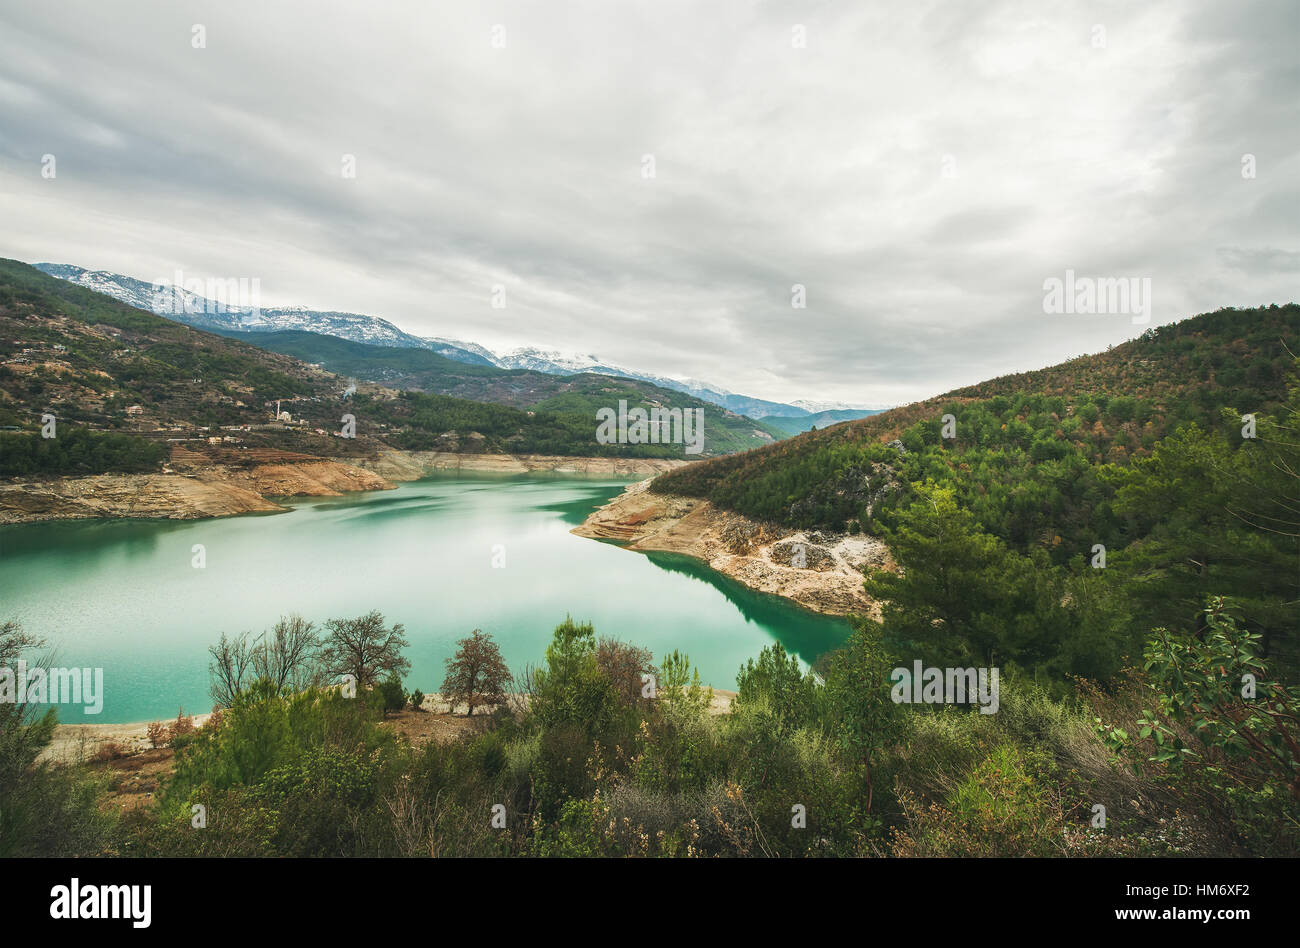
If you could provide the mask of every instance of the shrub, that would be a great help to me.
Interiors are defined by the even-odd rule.
[[[105,741],[98,746],[91,759],[93,762],[102,763],[117,760],[129,756],[129,751],[120,743],[113,741]]]
[[[397,675],[393,673],[376,687],[382,698],[382,711],[386,714],[390,712],[402,710],[406,704],[406,699],[401,680]]]
[[[182,709],[178,709],[178,715],[176,719],[172,724],[168,733],[168,741],[174,745],[178,738],[186,737],[190,735],[194,732],[195,728],[191,717],[185,716]]]

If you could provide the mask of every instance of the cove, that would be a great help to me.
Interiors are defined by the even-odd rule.
[[[121,723],[209,711],[207,648],[223,633],[265,630],[282,614],[297,612],[318,623],[375,609],[406,628],[412,667],[405,686],[437,692],[456,640],[478,627],[494,636],[512,670],[541,662],[553,628],[567,616],[594,623],[597,633],[648,647],[658,659],[675,648],[688,654],[706,683],[731,690],[740,664],[776,641],[807,664],[843,643],[851,631],[844,620],[812,613],[775,596],[755,592],[685,556],[637,553],[568,533],[597,507],[621,492],[626,480],[541,474],[509,475],[446,473],[399,485],[395,490],[291,501],[286,512],[184,522],[141,520],[48,522],[0,527],[0,621],[13,619],[54,647],[56,666],[103,668],[103,711],[91,716],[74,704],[58,707],[63,723]],[[204,545],[204,568],[193,567],[195,544]]]

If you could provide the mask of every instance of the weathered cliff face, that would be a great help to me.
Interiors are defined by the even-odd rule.
[[[687,497],[649,493],[647,480],[629,486],[624,493],[591,514],[582,525],[571,530],[576,535],[618,541],[633,550],[674,552],[693,556],[755,590],[779,595],[818,612],[839,615],[854,613],[879,617],[879,605],[862,591],[863,569],[895,569],[884,543],[872,537],[790,530],[752,521],[746,517],[714,508],[708,501]]]
[[[378,474],[353,465],[331,460],[311,460],[298,462],[257,465],[247,472],[237,471],[226,473],[227,482],[243,486],[265,496],[334,496],[345,492],[393,489],[395,485]]]
[[[46,520],[126,517],[156,519],[193,519],[259,511],[271,511],[282,509],[250,488],[220,480],[173,474],[102,475],[22,483],[0,483],[0,523],[17,523]]]
[[[47,520],[127,517],[153,519],[193,519],[284,509],[269,498],[300,496],[336,496],[345,492],[393,489],[394,482],[414,480],[438,470],[482,471],[516,474],[541,471],[615,477],[659,473],[686,463],[675,459],[580,458],[532,455],[467,455],[438,452],[411,452],[383,449],[373,456],[330,459],[264,449],[241,451],[224,448],[195,450],[175,448],[165,474],[101,475],[40,480],[0,482],[0,524]]]
[[[628,477],[662,473],[687,463],[680,459],[636,458],[584,458],[538,455],[474,454],[432,451],[402,451],[382,448],[374,457],[361,459],[349,458],[347,462],[395,481],[415,480],[431,472],[449,470],[473,472],[519,474],[537,472],[619,477]]]
[[[0,482],[0,524],[46,520],[126,517],[148,519],[193,519],[284,509],[268,498],[296,496],[336,496],[345,491],[391,489],[394,485],[379,475],[347,464],[303,455],[268,453],[269,463],[223,464],[192,451],[173,455],[172,465],[162,474],[67,477],[35,481]]]

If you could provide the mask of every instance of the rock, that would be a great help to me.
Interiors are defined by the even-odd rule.
[[[887,548],[877,538],[816,532],[822,542],[812,543],[812,537],[714,508],[707,500],[650,492],[650,479],[626,487],[625,492],[591,514],[573,533],[580,536],[615,540],[635,551],[665,551],[691,555],[755,590],[780,595],[808,609],[836,616],[857,613],[879,617],[879,606],[863,592],[861,567],[873,561],[891,569]],[[804,546],[804,568],[793,567],[795,548]]]
[[[788,567],[821,571],[834,569],[837,564],[835,557],[825,546],[799,539],[793,539],[774,544],[769,548],[769,555],[772,561]],[[824,541],[825,535],[818,532],[817,537]]]

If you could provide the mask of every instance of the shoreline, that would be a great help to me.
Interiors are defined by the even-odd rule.
[[[675,459],[643,458],[605,458],[495,454],[469,455],[440,452],[413,452],[384,448],[369,456],[340,458],[265,451],[240,465],[175,454],[163,473],[92,475],[43,479],[17,479],[0,482],[0,525],[57,521],[129,518],[185,520],[205,519],[257,512],[279,512],[289,509],[275,500],[303,497],[341,496],[350,492],[394,489],[399,482],[416,480],[438,471],[474,471],[519,474],[544,472],[588,476],[640,476],[668,471],[687,462]]]
[[[166,725],[174,719],[164,717],[153,721],[143,721],[95,724],[56,724],[50,745],[39,755],[42,761],[71,763],[90,760],[99,748],[109,744],[117,744],[127,757],[153,749],[147,738],[148,727],[156,722]],[[436,717],[453,718],[459,721],[472,722],[460,712],[460,706],[452,707],[437,693],[425,695],[420,711]],[[737,694],[734,690],[713,688],[713,699],[708,713],[715,715],[728,714]],[[188,716],[196,729],[202,727],[212,717],[212,711]],[[526,695],[507,694],[507,704],[522,699],[526,701]]]
[[[776,595],[821,614],[843,616],[858,614],[879,618],[879,604],[862,590],[862,568],[897,569],[884,543],[874,537],[790,529],[754,521],[740,514],[719,510],[706,500],[676,495],[650,493],[648,479],[626,487],[623,493],[591,513],[583,523],[569,532],[587,538],[612,541],[633,552],[661,551],[688,555],[755,591]]]

